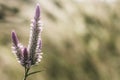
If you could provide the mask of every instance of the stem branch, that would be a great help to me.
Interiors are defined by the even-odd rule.
[[[38,73],[43,71],[45,70],[41,70],[39,71],[35,71],[28,74],[26,75],[29,76],[33,74]]]
[[[29,73],[30,68],[26,68],[25,66],[25,70],[24,79],[22,80],[26,80],[28,76],[28,71]]]

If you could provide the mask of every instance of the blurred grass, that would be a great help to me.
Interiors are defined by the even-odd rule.
[[[77,2],[74,0],[40,0],[41,10],[41,18],[44,23],[44,29],[42,34],[43,44],[43,53],[44,53],[42,61],[39,65],[34,67],[33,70],[46,69],[45,71],[37,74],[30,77],[29,78],[28,80],[119,80],[120,78],[120,26],[120,9],[119,2],[109,4],[109,3],[100,2],[98,3],[83,3]],[[19,1],[12,0],[8,3],[4,2],[7,0],[0,0],[0,48],[1,52],[0,57],[0,78],[3,80],[22,80],[23,73],[24,71],[20,64],[17,61],[14,55],[12,54],[11,49],[11,42],[10,35],[12,30],[15,30],[17,32],[20,42],[27,46],[29,35],[30,24],[30,20],[32,17],[34,13],[34,8],[37,1],[27,0],[17,0]]]

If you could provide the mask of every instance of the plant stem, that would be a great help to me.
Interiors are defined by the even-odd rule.
[[[23,80],[27,80],[27,77],[33,74],[35,74],[43,71],[45,70],[36,71],[29,73],[30,68],[25,67],[25,71]]]
[[[27,75],[27,76],[31,76],[30,75],[38,73],[43,71],[45,70],[40,70],[42,71],[35,71],[28,74]]]
[[[29,68],[27,68],[25,67],[24,79],[22,80],[26,80],[28,75],[29,70],[31,69]]]

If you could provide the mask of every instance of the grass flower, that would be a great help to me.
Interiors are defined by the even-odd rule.
[[[27,76],[28,76],[35,73],[40,72],[42,71],[37,71],[30,73],[29,72],[30,69],[32,65],[38,64],[41,60],[42,58],[42,51],[41,53],[42,45],[41,35],[42,29],[42,23],[40,17],[40,8],[39,4],[37,4],[35,12],[34,18],[31,23],[31,29],[29,41],[28,47],[25,47],[20,44],[22,43],[19,43],[19,41],[15,32],[16,31],[12,31],[12,45],[13,53],[17,56],[18,60],[20,63],[25,69],[25,73],[24,80],[26,80]]]

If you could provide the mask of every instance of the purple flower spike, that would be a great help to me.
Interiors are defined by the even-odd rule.
[[[25,60],[28,59],[28,53],[27,48],[24,48],[23,52],[23,56]]]
[[[19,45],[18,44],[18,39],[15,32],[13,30],[12,35],[12,41],[15,46]]]
[[[29,55],[27,48],[25,47],[23,50],[22,54],[23,56],[21,60],[21,64],[25,67],[30,68],[31,64],[30,62]]]
[[[17,37],[15,32],[13,30],[11,34],[12,36],[11,35],[12,39],[12,48],[13,52],[16,56],[19,62],[25,69],[24,79],[22,80],[27,80],[27,78],[28,76],[36,73],[40,72],[42,71],[37,71],[29,73],[29,71],[32,65],[36,65],[37,64],[41,61],[42,57],[42,42],[41,38],[42,26],[43,26],[42,22],[40,18],[40,8],[39,4],[37,4],[35,12],[34,19],[32,21],[30,27],[31,25],[30,31],[31,29],[30,34],[28,47],[26,47],[22,46]]]
[[[21,45],[21,43],[19,43],[18,39],[15,32],[13,30],[12,35],[12,44],[13,42],[12,48],[14,53],[17,57],[21,65],[24,67],[30,68],[31,66],[36,64],[41,61],[42,55],[42,51],[41,53],[42,49],[41,51],[42,47],[41,33],[42,31],[42,22],[40,18],[40,8],[39,4],[37,4],[35,12],[35,14],[34,18],[31,23],[31,29],[30,34],[29,43],[27,48]]]
[[[37,4],[35,14],[34,19],[37,20],[39,19],[40,15],[40,8],[39,4]]]
[[[23,47],[19,42],[15,32],[13,30],[11,34],[12,36],[12,44],[13,42],[12,47],[13,52],[17,57],[19,62],[21,63],[22,53],[22,49]]]
[[[37,4],[34,18],[32,21],[31,25],[31,29],[29,41],[28,47],[28,51],[30,55],[31,65],[34,65],[36,62],[36,57],[37,59],[36,54],[37,54],[41,52],[41,44],[42,46],[41,42],[38,41],[41,39],[42,25],[42,23],[40,17],[40,8],[39,4]]]

